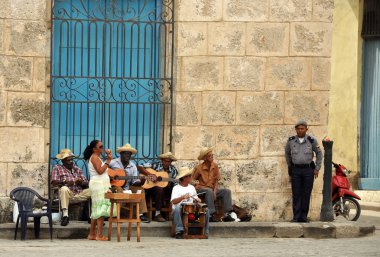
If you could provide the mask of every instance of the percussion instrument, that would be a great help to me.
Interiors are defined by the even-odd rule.
[[[203,203],[182,203],[182,212],[185,213],[194,213],[196,212],[203,213],[205,212],[207,208],[207,204]]]

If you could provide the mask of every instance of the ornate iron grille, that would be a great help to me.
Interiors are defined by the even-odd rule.
[[[51,95],[50,158],[50,168],[57,163],[55,156],[63,148],[69,148],[78,156],[77,165],[87,170],[86,166],[81,158],[85,147],[94,139],[102,140],[106,148],[110,148],[114,156],[116,147],[129,143],[139,151],[134,159],[138,162],[145,162],[157,157],[168,145],[171,150],[172,118],[173,57],[174,3],[170,0],[52,0]]]

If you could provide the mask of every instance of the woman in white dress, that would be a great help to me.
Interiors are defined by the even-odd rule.
[[[110,208],[111,204],[109,200],[104,197],[105,193],[110,190],[108,189],[111,187],[107,169],[109,164],[112,159],[112,155],[109,149],[106,150],[107,159],[104,163],[100,157],[104,149],[104,147],[102,142],[98,140],[93,140],[86,148],[83,154],[85,160],[88,160],[88,165],[90,176],[89,187],[91,191],[91,200],[92,204],[91,211],[91,221],[90,230],[88,238],[89,240],[106,241],[109,239],[103,235],[104,218],[109,217],[110,213]]]

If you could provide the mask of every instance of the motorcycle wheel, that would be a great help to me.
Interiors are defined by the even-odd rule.
[[[355,198],[347,196],[343,196],[343,203],[344,209],[345,210],[341,211],[340,199],[336,199],[333,203],[333,209],[335,213],[336,216],[340,215],[347,219],[349,221],[357,221],[361,213],[361,208],[358,202]]]

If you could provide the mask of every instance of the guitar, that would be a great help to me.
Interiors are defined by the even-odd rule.
[[[155,182],[151,179],[145,181],[144,185],[142,187],[145,189],[149,189],[156,186],[162,187],[166,187],[167,186],[169,182],[179,183],[179,180],[177,179],[169,178],[169,174],[167,172],[163,171],[156,171],[150,168],[146,168],[146,169],[150,174],[155,175],[156,175],[157,179]],[[195,180],[191,182],[192,185],[196,185],[200,183],[199,182],[198,180]],[[148,177],[150,177],[149,174]]]
[[[145,169],[152,175],[156,175],[157,179],[154,183],[153,178],[154,177],[149,175],[147,176],[143,175],[137,176],[125,176],[125,171],[122,169],[108,169],[108,175],[110,178],[110,182],[112,186],[119,187],[123,187],[125,184],[127,179],[144,179],[145,181],[143,185],[141,186],[145,189],[149,189],[156,186],[161,187],[166,187],[170,181],[174,182],[178,182],[177,180],[170,178],[168,173],[164,171],[159,172],[154,170],[150,168]]]
[[[153,181],[153,176],[149,175],[147,176],[143,175],[137,176],[125,176],[125,171],[122,169],[108,169],[108,174],[110,178],[110,182],[112,186],[119,187],[123,187],[125,184],[127,179],[144,179],[145,181],[143,185],[142,184],[142,188],[147,189],[149,189],[156,186],[161,187],[165,187],[167,186],[169,182],[175,182],[179,183],[179,180],[170,178],[168,173],[164,171],[157,171],[150,168],[146,168],[146,169],[150,174],[155,175],[156,175],[157,179],[156,181]],[[198,181],[193,181],[191,184],[195,185],[199,183]]]

